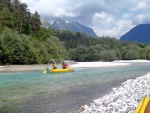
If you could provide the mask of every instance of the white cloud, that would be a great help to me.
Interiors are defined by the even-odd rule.
[[[132,18],[132,13],[125,13],[122,15],[122,19],[128,19]]]
[[[138,12],[149,11],[150,9],[150,1],[149,0],[145,0],[143,1],[138,3],[137,6],[136,6],[132,8],[131,7],[131,11],[140,11]]]
[[[121,19],[117,22],[116,29],[116,35],[119,39],[120,37],[121,36],[127,32],[132,28],[135,26],[133,25],[131,20],[127,20]],[[119,34],[118,32],[119,30]]]
[[[93,24],[95,25],[99,25],[99,26],[103,25],[104,27],[108,26],[107,27],[111,25],[112,22],[114,22],[114,18],[109,14],[105,12],[100,12],[102,13],[95,13],[93,16]]]
[[[111,28],[113,29],[95,29],[95,31],[97,34],[97,35],[101,37],[106,36],[106,37],[109,36],[111,37],[116,36],[115,30],[116,32],[115,28]]]
[[[35,10],[41,15],[42,19],[50,20],[52,23],[56,17],[59,17],[69,22],[75,21],[73,22],[78,22],[89,27],[93,28],[95,32],[96,32],[98,36],[107,36],[119,38],[122,35],[128,31],[134,26],[138,24],[145,23],[150,23],[150,18],[149,20],[150,14],[150,0],[111,0],[84,0],[86,1],[78,0],[21,0],[21,2],[26,2],[33,13]]]
[[[27,3],[28,6],[32,13],[36,11],[35,10],[34,6],[36,6],[37,2],[38,4],[37,0],[21,0],[22,3]]]
[[[129,20],[125,20],[122,19],[118,20],[116,23],[115,21],[115,25],[111,28],[99,29],[98,27],[97,29],[95,28],[96,29],[95,32],[100,36],[105,36],[116,37],[118,39],[124,34],[129,31],[132,27],[134,27],[131,21]]]
[[[145,3],[148,5],[150,5],[150,0],[145,0]]]
[[[146,13],[148,14],[140,14],[134,17],[132,21],[133,23],[133,24],[137,25],[138,24],[146,23],[150,23],[150,13]]]

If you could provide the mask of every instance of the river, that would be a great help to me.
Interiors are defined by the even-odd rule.
[[[110,92],[112,88],[120,85],[120,84],[128,79],[132,79],[136,77],[144,75],[150,71],[150,63],[133,63],[130,65],[122,66],[108,67],[86,68],[74,68],[74,72],[62,73],[51,73],[43,74],[43,71],[35,71],[13,72],[1,72],[0,75],[0,113],[71,113],[78,112],[81,105],[88,104],[94,100]]]

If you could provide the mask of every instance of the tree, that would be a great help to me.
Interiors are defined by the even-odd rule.
[[[0,38],[0,44],[1,42],[0,49],[1,51],[0,52],[2,52],[2,55],[0,57],[0,61],[4,64],[27,64],[40,63],[38,62],[39,60],[38,51],[37,49],[33,47],[32,43],[29,41],[29,37],[28,37],[25,35],[19,35],[18,33],[11,30],[7,28],[3,31],[3,32]]]
[[[3,29],[2,22],[0,20],[0,35],[2,33]]]
[[[76,49],[70,49],[68,50],[69,58],[69,59],[74,60],[76,60],[77,56],[76,58]]]
[[[52,58],[60,60],[66,56],[67,56],[67,52],[63,45],[62,44],[57,37],[53,36],[52,36],[46,40],[45,46],[47,49],[47,51],[49,55],[48,54],[49,59]]]
[[[86,59],[88,61],[94,61],[95,58],[94,53],[96,53],[96,52],[93,46],[91,45],[88,47]]]
[[[130,60],[139,59],[139,55],[138,51],[134,50],[132,50],[128,51],[125,55],[125,59],[127,60]]]
[[[12,64],[14,59],[13,60],[14,54],[14,53],[17,48],[20,44],[20,42],[18,34],[15,32],[14,32],[11,30],[7,28],[3,31],[3,32],[0,38],[1,38],[1,50],[3,53],[1,57],[1,60],[3,64],[8,64],[6,63]]]
[[[40,29],[41,23],[40,18],[40,14],[39,16],[38,12],[34,11],[36,12],[33,14],[32,13],[31,23],[32,27],[31,25],[32,29],[32,34],[33,34]]]
[[[150,45],[148,45],[145,49],[145,58],[149,60],[150,58]]]
[[[98,44],[96,44],[94,47],[95,51],[99,53],[102,51],[104,51],[106,49],[102,46],[104,45]]]
[[[47,49],[44,44],[44,42],[41,42],[37,40],[32,41],[33,43],[33,47],[36,48],[37,48],[38,52],[39,59],[38,63],[47,63],[48,59],[49,61]]]
[[[113,51],[106,50],[108,51],[103,51],[101,54],[101,59],[105,61],[111,61],[119,59],[118,58],[115,52]]]
[[[16,24],[19,31],[19,34],[26,33],[24,34],[29,33],[30,28],[31,16],[30,12],[28,12],[27,5],[28,4],[23,3],[21,5],[20,3],[16,10],[16,14],[17,18]],[[26,31],[27,30],[29,31]]]
[[[121,60],[122,58],[122,56],[119,50],[120,49],[116,49],[112,51],[116,54],[117,60]]]
[[[132,52],[132,51],[136,51],[138,54],[140,50],[139,47],[135,44],[132,43],[122,47],[120,51],[121,51],[121,54],[122,54],[122,59],[126,59],[127,58],[127,56],[125,56],[126,54],[128,55],[130,52]],[[139,57],[139,54],[138,57]],[[129,52],[129,51],[131,51]],[[129,53],[128,52],[129,52]],[[128,54],[127,53],[128,53]]]
[[[7,7],[3,8],[3,9],[0,14],[0,19],[2,26],[9,27],[10,28],[14,28],[15,26],[15,21],[14,14],[10,12],[8,7]]]
[[[10,0],[13,2],[11,2],[15,8],[19,8],[18,7],[20,4],[20,0]]]

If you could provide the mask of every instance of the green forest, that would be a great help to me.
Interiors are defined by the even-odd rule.
[[[113,37],[100,37],[96,38],[92,37],[80,32],[74,32],[63,30],[55,30],[51,28],[47,28],[46,26],[50,26],[50,23],[46,22],[40,20],[40,15],[35,10],[35,13],[31,13],[26,3],[22,3],[18,0],[1,0],[0,3],[0,65],[11,64],[42,64],[47,63],[52,58],[59,62],[63,59],[78,61],[105,61],[122,60],[145,59],[150,59],[150,45],[141,43],[130,42],[124,41],[122,42],[117,39]]]

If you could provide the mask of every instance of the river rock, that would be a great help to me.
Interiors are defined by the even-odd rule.
[[[93,101],[90,105],[90,106],[85,105],[83,106],[84,110],[83,109],[82,113],[133,113],[136,108],[143,97],[149,97],[150,95],[150,73],[147,74],[143,76],[135,78],[137,79],[132,79],[128,80],[120,85],[120,87],[114,88],[113,88],[111,93],[104,96],[98,99]]]

